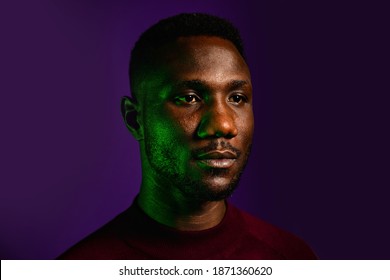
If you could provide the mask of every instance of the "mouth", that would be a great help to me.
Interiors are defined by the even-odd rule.
[[[209,152],[198,155],[196,157],[197,162],[202,166],[208,167],[211,168],[215,168],[226,169],[232,167],[236,160],[237,160],[237,156],[234,152],[226,150],[222,151],[215,150]]]

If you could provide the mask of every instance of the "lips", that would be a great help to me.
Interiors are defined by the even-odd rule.
[[[226,151],[220,151],[214,150],[216,151],[212,151],[205,153],[196,156],[196,160],[203,166],[209,167],[212,168],[225,168],[223,169],[229,168],[234,164],[237,158],[237,155],[233,152],[225,150]]]

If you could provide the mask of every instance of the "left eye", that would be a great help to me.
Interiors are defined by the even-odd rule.
[[[175,99],[176,103],[181,104],[192,104],[196,103],[200,101],[200,99],[197,95],[193,94],[189,94],[187,95],[183,95],[185,96],[178,97]]]
[[[247,102],[247,100],[245,96],[236,94],[237,95],[234,95],[230,96],[228,100],[231,102],[236,103],[238,104],[243,102]]]

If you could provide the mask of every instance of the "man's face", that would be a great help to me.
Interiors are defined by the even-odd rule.
[[[245,166],[251,146],[254,124],[252,106],[252,88],[249,70],[244,60],[231,42],[217,37],[194,36],[180,38],[174,43],[163,48],[156,68],[145,82],[147,91],[143,93],[141,104],[142,112],[142,123],[144,138],[141,150],[143,161],[143,177],[153,181],[154,185],[173,195],[178,194],[185,197],[204,201],[224,199],[232,193]]]

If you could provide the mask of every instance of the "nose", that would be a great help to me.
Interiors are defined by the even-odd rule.
[[[230,109],[228,103],[223,101],[221,102],[214,102],[214,104],[211,104],[202,117],[200,124],[197,131],[197,136],[203,139],[206,138],[227,138],[229,139],[235,137],[238,133],[235,118],[236,120],[235,113],[231,107]]]

